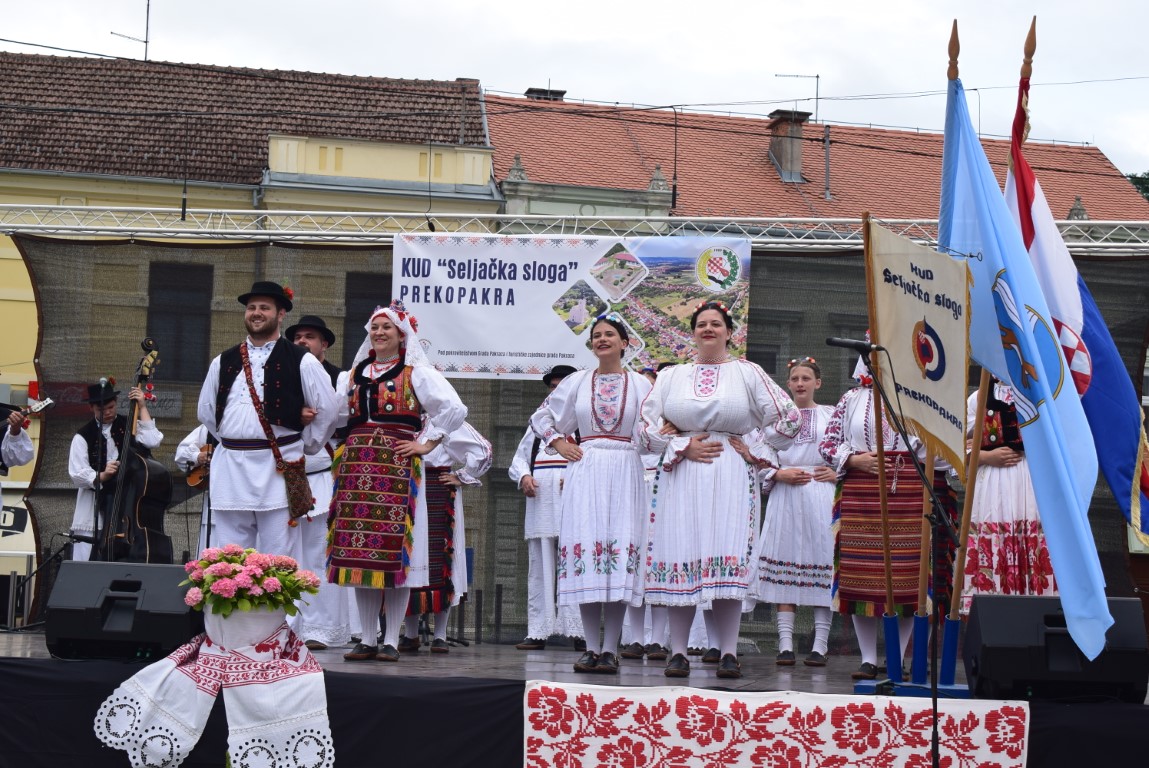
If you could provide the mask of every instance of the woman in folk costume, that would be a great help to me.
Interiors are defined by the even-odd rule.
[[[491,444],[468,423],[464,423],[425,457],[424,468],[428,515],[428,543],[429,585],[412,591],[405,624],[404,639],[398,647],[401,652],[417,652],[421,645],[418,630],[419,616],[430,612],[434,617],[434,635],[430,648],[432,653],[448,653],[447,630],[450,607],[458,605],[467,588],[465,523],[462,486],[481,487],[480,478],[490,469],[492,458]],[[463,465],[458,469],[451,469],[454,464]]]
[[[557,575],[559,605],[579,605],[587,648],[574,666],[576,672],[618,673],[617,649],[627,604],[639,602],[642,592],[641,553],[646,543],[646,491],[638,443],[641,403],[650,390],[650,382],[640,374],[624,370],[621,361],[629,342],[629,332],[618,313],[612,312],[598,317],[591,326],[591,348],[598,360],[597,369],[567,375],[531,418],[531,426],[546,446],[569,461],[562,490]],[[565,438],[577,430],[582,441],[576,444]]]
[[[835,548],[834,600],[840,613],[851,616],[863,660],[853,679],[874,679],[877,675],[877,638],[880,618],[887,613],[898,617],[900,652],[904,656],[911,632],[913,614],[917,611],[923,488],[909,452],[924,456],[924,446],[913,436],[906,446],[883,408],[880,435],[875,434],[875,410],[880,401],[864,362],[860,358],[853,377],[861,385],[845,392],[834,410],[820,446],[821,457],[835,469],[839,481],[833,509]],[[888,606],[885,587],[877,441],[883,444],[893,593],[893,604]],[[934,488],[951,518],[955,510],[955,499],[942,471],[934,471]],[[935,568],[948,569],[952,558],[938,558],[935,550]],[[952,548],[952,541],[940,542],[944,551]]]
[[[741,677],[736,646],[743,603],[758,572],[754,551],[757,540],[760,496],[757,472],[738,453],[730,442],[757,427],[774,426],[771,439],[775,448],[785,448],[798,432],[802,416],[786,393],[757,365],[728,355],[734,324],[724,303],[714,301],[698,305],[690,319],[697,359],[662,371],[643,407],[644,441],[652,451],[664,452],[662,469],[653,491],[650,546],[648,551],[645,594],[648,604],[669,606],[670,656],[665,672],[668,677],[686,677],[690,670],[686,656],[689,631],[698,605],[711,601],[717,645],[721,652],[717,676],[727,678]]]
[[[350,429],[338,471],[330,518],[327,581],[355,588],[363,638],[344,658],[353,661],[367,660],[398,661],[398,638],[412,589],[429,585],[427,497],[422,458],[462,425],[468,411],[446,379],[429,364],[418,339],[416,321],[397,300],[387,308],[377,308],[366,323],[367,336],[356,355],[351,371],[341,374],[337,387]],[[380,608],[386,602],[384,647],[374,644]]]
[[[967,614],[975,594],[1018,594],[1057,595],[1057,587],[1038,511],[1019,426],[1011,387],[995,379],[987,395],[983,430],[966,552],[965,574],[960,613]],[[967,399],[967,424],[972,432],[977,414],[977,391]]]
[[[764,464],[764,488],[769,494],[758,551],[757,597],[760,601],[777,605],[777,624],[779,639],[778,666],[794,665],[793,632],[796,606],[813,606],[815,635],[812,650],[803,662],[809,666],[825,666],[831,620],[831,596],[834,544],[831,521],[836,473],[821,457],[819,448],[834,407],[816,404],[814,394],[821,386],[820,368],[812,357],[790,360],[787,384],[795,403],[801,412],[801,426],[791,446],[780,451],[767,448]],[[768,427],[764,431],[767,439],[774,428]]]

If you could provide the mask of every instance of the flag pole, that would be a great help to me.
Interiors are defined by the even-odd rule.
[[[924,685],[928,673],[927,650],[929,634],[928,582],[930,571],[930,560],[932,533],[931,516],[933,512],[932,496],[928,487],[923,486],[921,533],[921,542],[919,556],[918,597],[913,627],[914,649],[911,668],[911,682]],[[925,476],[932,479],[935,471],[935,458],[931,453],[925,460]]]
[[[874,417],[875,446],[878,465],[877,477],[879,496],[886,609],[883,615],[883,621],[887,663],[887,672],[891,679],[901,682],[901,649],[897,614],[893,614],[894,597],[888,513],[888,502],[883,425],[883,403],[877,392],[877,385],[872,383],[870,395]],[[875,300],[871,286],[872,282],[867,276],[867,302],[871,328],[871,343],[880,343]],[[870,232],[871,221],[869,211],[863,214],[863,238],[865,263],[868,276],[872,266],[872,243]],[[878,378],[880,365],[877,360],[870,361],[868,354],[866,359],[874,379]]]

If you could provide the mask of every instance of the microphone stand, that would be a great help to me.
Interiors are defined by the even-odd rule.
[[[862,349],[861,356],[871,377],[873,386],[885,408],[886,413],[905,446],[925,491],[930,496],[932,512],[927,518],[931,524],[933,541],[935,545],[943,534],[948,534],[953,542],[958,543],[958,533],[945,511],[933,486],[933,479],[927,477],[923,463],[911,447],[909,437],[871,363],[869,350]],[[939,717],[938,712],[938,635],[941,629],[941,618],[944,614],[941,610],[939,596],[945,588],[935,563],[934,572],[934,590],[935,620],[931,645],[932,662],[930,672],[932,728],[931,751],[933,768],[940,768],[940,746],[938,726]],[[891,360],[890,365],[890,377],[896,381]]]

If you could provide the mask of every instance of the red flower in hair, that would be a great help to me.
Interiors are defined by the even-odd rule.
[[[284,284],[283,289],[285,295],[288,299],[293,301],[295,295],[293,289]]]

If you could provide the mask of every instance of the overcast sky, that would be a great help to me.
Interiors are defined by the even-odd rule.
[[[1003,0],[800,1],[744,0],[639,0],[523,1],[403,0],[151,0],[148,57],[153,60],[419,79],[477,78],[486,90],[519,94],[529,87],[565,88],[568,99],[655,105],[689,105],[704,111],[766,114],[778,107],[816,112],[824,121],[940,131],[944,124],[947,46],[952,21],[957,18],[961,40],[960,68],[976,127],[986,134],[1006,136],[1013,113],[1024,39],[1032,16],[1038,14],[1038,41],[1031,96],[1031,140],[1097,145],[1123,173],[1149,171],[1149,66],[1143,49],[1149,41],[1149,4],[1141,0],[1045,0],[1026,4]],[[6,4],[0,38],[130,58],[144,58],[144,45],[112,33],[144,39],[146,0],[40,0]],[[65,53],[0,41],[0,49],[32,53]]]

